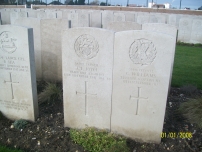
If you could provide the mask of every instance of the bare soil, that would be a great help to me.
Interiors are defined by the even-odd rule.
[[[19,130],[11,127],[13,121],[9,120],[5,118],[0,119],[0,144],[21,149],[22,150],[30,152],[82,152],[85,150],[80,146],[71,141],[69,133],[69,128],[63,128],[64,121],[63,112],[63,101],[54,101],[56,102],[44,103],[39,106],[39,116],[35,123],[29,122],[28,125],[23,130]],[[191,95],[187,95],[179,88],[171,88],[170,93],[168,97],[165,117],[163,131],[167,136],[161,140],[161,144],[143,143],[139,143],[134,141],[130,139],[127,139],[127,144],[131,152],[165,152],[169,151],[176,152],[202,152],[202,129],[200,129],[194,124],[189,123],[178,111],[179,105],[184,102],[185,102],[190,98],[202,97],[202,91],[198,90],[198,91]],[[182,133],[187,133],[192,132],[192,138],[185,138],[178,136]],[[43,87],[43,84],[38,85],[38,92],[42,91]],[[175,132],[175,137],[171,138],[170,136],[174,135]]]

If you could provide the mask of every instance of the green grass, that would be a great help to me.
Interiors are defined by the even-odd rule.
[[[94,128],[88,128],[87,126],[87,128],[80,130],[74,129],[70,129],[70,136],[72,140],[76,143],[80,145],[86,150],[90,152],[129,152],[129,148],[127,146],[126,142],[126,138],[110,133],[104,130],[98,130]]]
[[[191,84],[195,86],[199,89],[202,89],[202,47],[186,46],[177,45],[176,48],[174,66],[173,71],[172,82],[172,86],[175,87],[181,87],[185,85]]]
[[[23,151],[15,149],[13,149],[0,145],[0,152],[23,152]]]

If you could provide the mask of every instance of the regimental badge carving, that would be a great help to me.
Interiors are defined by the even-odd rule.
[[[11,32],[5,31],[1,33],[0,36],[0,48],[1,50],[10,54],[16,51],[17,47],[16,48],[16,43],[17,39],[14,38]]]
[[[76,39],[74,47],[75,49],[76,54],[80,57],[86,59],[91,59],[96,56],[99,50],[99,46],[98,43],[93,36],[86,34],[80,36]]]
[[[152,41],[145,39],[138,39],[134,41],[131,45],[129,49],[129,56],[133,63],[135,64],[148,65],[152,63],[156,57],[157,52],[155,47],[153,43],[152,42]]]

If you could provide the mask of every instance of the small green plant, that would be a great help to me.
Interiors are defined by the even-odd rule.
[[[0,145],[0,152],[24,152],[22,151],[17,149],[11,148],[9,148],[5,146]]]
[[[14,127],[14,128],[19,129],[24,129],[28,123],[26,120],[20,119],[18,120],[17,120],[13,123]]]
[[[197,87],[191,84],[187,85],[185,85],[180,88],[183,93],[189,95],[195,95],[193,94],[197,93]]]
[[[54,83],[47,82],[45,88],[38,96],[39,102],[40,104],[45,102],[47,101],[49,102],[57,100],[62,100],[62,91],[61,87]]]
[[[197,98],[199,99],[191,99],[188,101],[181,104],[179,110],[189,121],[189,122],[197,124],[200,127],[198,128],[202,128],[202,98]]]
[[[80,130],[74,129],[70,129],[70,136],[73,141],[78,144],[82,146],[83,146],[84,149],[89,151],[90,152],[128,152],[129,150],[129,149],[126,144],[126,139],[122,137],[118,136],[115,135],[104,130],[100,130],[93,128],[87,128]]]

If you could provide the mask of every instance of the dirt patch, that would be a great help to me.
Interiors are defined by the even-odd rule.
[[[69,128],[64,128],[63,105],[62,101],[58,101],[50,103],[44,103],[39,106],[39,117],[36,122],[33,123],[29,122],[26,128],[22,130],[18,130],[11,127],[13,121],[8,120],[5,118],[0,118],[0,143],[7,146],[12,147],[19,148],[26,151],[33,152],[82,152],[85,150],[80,146],[71,141],[69,133]],[[127,141],[128,146],[132,152],[162,152],[166,151],[179,152],[197,152],[202,151],[202,129],[197,128],[197,126],[186,121],[186,120],[177,110],[180,104],[190,98],[195,98],[202,95],[202,91],[198,90],[194,96],[183,94],[182,90],[178,88],[171,88],[170,94],[167,101],[166,113],[165,118],[163,130],[164,137],[166,133],[166,137],[162,139],[160,144],[139,143],[129,139]],[[185,138],[175,137],[182,133],[186,133],[191,132],[193,137],[191,139]],[[42,90],[44,87],[39,86],[38,90]],[[171,138],[171,134],[176,138]]]

